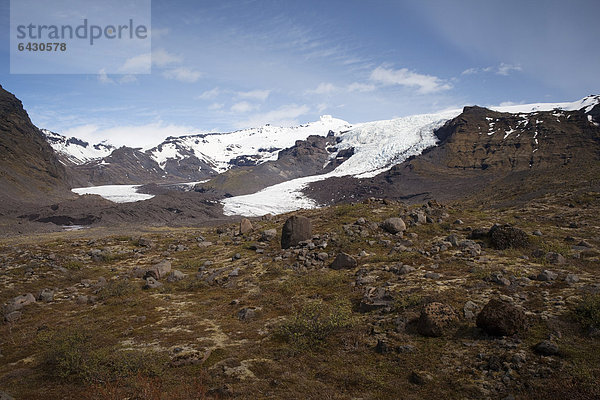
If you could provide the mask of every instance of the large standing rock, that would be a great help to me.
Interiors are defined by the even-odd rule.
[[[281,240],[281,245],[282,249],[286,249],[290,247],[297,246],[300,242],[312,239],[312,226],[311,222],[308,218],[300,216],[292,216],[285,221],[282,231]]]
[[[511,248],[518,248],[527,247],[530,243],[529,237],[526,232],[518,228],[513,227],[509,225],[494,225],[489,232],[491,244],[494,248],[501,250]]]
[[[337,255],[330,267],[337,270],[344,269],[351,269],[356,267],[357,265],[357,261],[353,257],[346,253],[341,252]]]
[[[164,260],[154,265],[145,272],[144,278],[152,277],[157,280],[159,280],[167,276],[171,270],[171,262],[167,260]]]
[[[477,326],[489,334],[496,336],[508,336],[525,330],[527,326],[527,321],[525,313],[522,309],[517,307],[509,302],[498,299],[491,299],[478,315],[476,322]]]
[[[405,231],[406,230],[406,226],[404,222],[401,218],[397,217],[392,217],[394,218],[389,218],[382,222],[381,227],[381,228],[387,232],[394,234]]]
[[[254,229],[252,223],[247,218],[243,218],[240,223],[240,226],[239,231],[240,235],[243,235],[247,233],[252,231]]]
[[[433,302],[424,306],[421,312],[418,322],[417,329],[419,333],[425,336],[430,336],[435,337],[442,336],[446,331],[450,327],[457,321],[457,316],[454,310],[451,306],[441,303]]]

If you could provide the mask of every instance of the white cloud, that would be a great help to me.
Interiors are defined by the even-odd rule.
[[[419,74],[404,68],[397,70],[386,68],[380,66],[373,70],[370,77],[372,81],[385,85],[397,85],[416,88],[419,93],[423,94],[427,94],[441,91],[451,89],[452,85],[435,76]]]
[[[147,73],[151,66],[164,67],[175,64],[179,64],[183,61],[182,57],[169,53],[163,49],[158,49],[149,53],[145,53],[128,58],[123,65],[119,68],[119,72],[126,73]]]
[[[367,84],[355,82],[348,85],[347,90],[350,92],[367,92],[372,91],[376,89],[376,86],[371,84]]]
[[[107,74],[105,69],[104,68],[100,70],[98,74],[98,80],[103,84],[113,84],[115,83],[113,79],[109,78]]]
[[[271,91],[269,90],[254,90],[252,91],[242,92],[238,92],[237,95],[240,98],[252,99],[256,100],[265,101],[269,96]]]
[[[469,68],[465,70],[460,74],[463,75],[470,75],[479,73],[481,71],[477,68]]]
[[[183,62],[183,57],[179,56],[169,53],[163,49],[157,49],[152,51],[151,56],[152,65],[160,67],[164,67],[173,64],[177,64]]]
[[[320,103],[322,104],[318,104],[317,108],[317,112],[320,113],[321,113],[327,109],[328,107],[328,105],[324,103]]]
[[[193,69],[185,67],[180,67],[168,70],[163,72],[163,76],[168,79],[172,79],[182,81],[180,82],[192,83],[196,82],[202,75],[202,73]]]
[[[276,110],[268,111],[270,112],[255,114],[246,120],[235,123],[235,126],[240,129],[252,127],[256,127],[268,124],[280,126],[294,126],[299,124],[297,118],[309,112],[310,108],[304,105],[289,104],[291,105],[285,105]]]
[[[499,75],[507,76],[514,71],[520,71],[522,70],[521,66],[502,63],[499,66],[495,67],[490,66],[482,68],[477,68],[475,67],[464,70],[460,75],[471,75],[483,73],[487,73],[494,72]]]
[[[498,66],[497,74],[500,75],[507,76],[513,71],[520,71],[522,70],[521,66],[517,65],[513,65],[509,64],[501,63],[499,67]]]
[[[320,83],[317,87],[317,88],[309,90],[306,91],[307,94],[329,94],[337,90],[337,88],[331,83]]]
[[[150,53],[144,53],[127,59],[123,65],[119,68],[119,72],[124,73],[139,73],[147,71],[151,68],[151,57]]]
[[[224,104],[222,103],[213,103],[207,108],[210,110],[220,110],[224,108]]]
[[[196,97],[196,99],[205,100],[213,99],[214,98],[218,96],[221,92],[221,90],[217,87],[214,88],[210,90],[206,91],[203,92],[203,93]]]
[[[245,101],[244,101],[233,104],[230,110],[235,113],[246,113],[254,110],[258,107],[257,106]]]
[[[80,125],[64,131],[61,133],[68,137],[76,137],[87,141],[91,143],[97,143],[101,141],[106,140],[110,143],[117,146],[124,146],[150,148],[160,143],[168,136],[180,136],[199,132],[195,129],[189,126],[167,124],[161,121],[140,125],[132,125],[105,127],[92,124]]]

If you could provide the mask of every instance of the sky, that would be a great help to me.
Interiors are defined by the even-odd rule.
[[[90,74],[10,74],[10,1],[0,0],[0,84],[21,99],[35,126],[94,142],[107,139],[113,144],[147,148],[167,137],[204,132],[224,132],[267,124],[288,126],[313,121],[326,114],[354,123],[386,119],[472,105],[573,101],[600,92],[600,23],[600,3],[596,0],[546,1],[428,0],[414,1],[358,0],[238,0],[234,1],[160,0],[151,1],[151,74],[108,74],[102,69]],[[55,7],[57,2],[44,2],[47,7]]]

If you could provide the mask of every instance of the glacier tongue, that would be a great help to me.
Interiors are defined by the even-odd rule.
[[[289,212],[304,208],[314,208],[318,206],[314,201],[305,197],[300,191],[310,183],[326,179],[330,177],[351,175],[358,177],[367,177],[374,176],[413,155],[417,155],[427,148],[435,145],[437,140],[433,132],[447,121],[459,115],[462,110],[451,110],[435,114],[416,115],[397,119],[359,124],[339,136],[341,140],[338,146],[340,150],[354,148],[354,155],[330,173],[295,179],[272,186],[253,194],[233,197],[222,200],[225,215],[261,216],[269,213],[276,214]]]

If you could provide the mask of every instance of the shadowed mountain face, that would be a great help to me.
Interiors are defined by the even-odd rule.
[[[346,159],[344,155],[332,158],[332,154],[338,150],[333,146],[336,141],[333,135],[325,137],[313,135],[304,140],[298,140],[294,146],[280,151],[277,160],[267,162],[251,167],[241,167],[233,169],[221,174],[209,182],[200,186],[199,190],[214,189],[234,195],[242,195],[256,192],[266,187],[297,178],[329,172]]]
[[[46,141],[38,128],[33,125],[19,100],[0,86],[0,199],[4,207],[17,205],[24,202],[37,203],[51,202],[50,198],[69,196],[66,172],[64,166],[60,163],[51,147]]]
[[[469,198],[485,203],[522,199],[547,193],[565,186],[580,186],[599,185],[600,169],[600,129],[597,122],[600,105],[588,111],[553,111],[524,114],[501,113],[478,107],[465,107],[462,114],[448,122],[435,132],[440,144],[371,179],[357,179],[349,177],[333,178],[311,184],[305,192],[322,204],[359,200],[374,196],[419,201],[430,198],[448,200]]]

